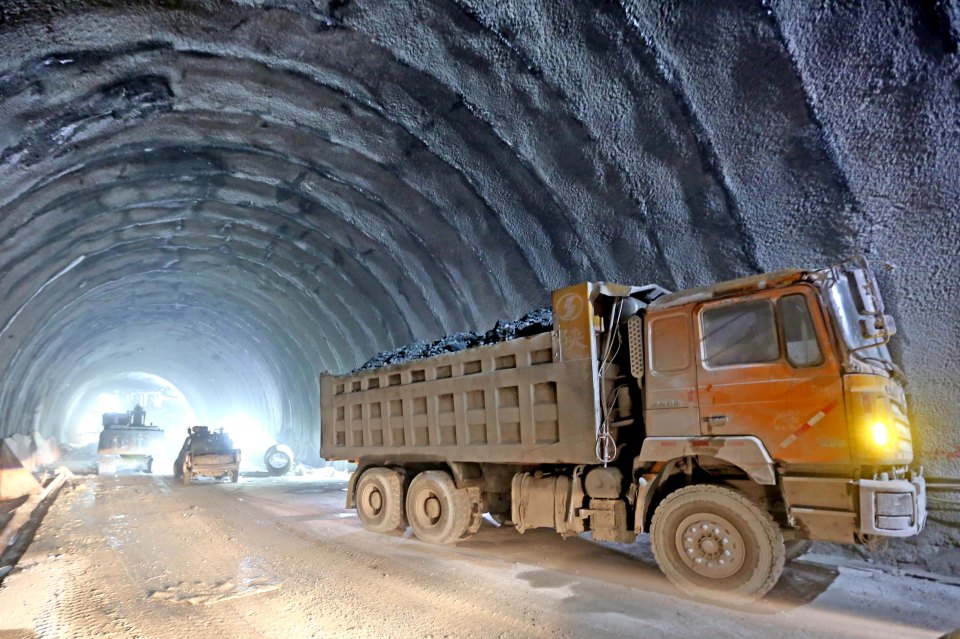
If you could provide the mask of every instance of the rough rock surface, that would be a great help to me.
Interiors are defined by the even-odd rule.
[[[318,451],[317,371],[352,369],[378,349],[492,323],[546,303],[547,290],[581,280],[657,282],[671,290],[784,266],[819,266],[855,252],[898,266],[882,276],[885,296],[901,330],[895,351],[908,376],[920,460],[931,475],[960,475],[960,303],[960,55],[960,4],[955,0],[922,3],[760,0],[715,3],[431,0],[412,2],[373,0],[7,0],[0,7],[0,434],[27,432],[36,420],[46,434],[65,434],[79,401],[123,384],[130,370],[157,374],[181,390],[202,422],[228,411],[252,414],[308,459]]]

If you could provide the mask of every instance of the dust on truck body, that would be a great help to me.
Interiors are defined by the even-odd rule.
[[[409,525],[421,540],[448,544],[478,530],[484,511],[523,530],[547,526],[565,535],[591,531],[593,539],[626,542],[647,531],[659,566],[672,582],[692,594],[750,599],[764,595],[779,579],[788,546],[807,539],[860,544],[876,536],[900,537],[918,534],[926,518],[924,481],[910,469],[913,453],[901,374],[885,346],[894,332],[892,319],[885,315],[874,275],[864,260],[854,260],[825,269],[780,271],[673,294],[658,287],[584,283],[553,292],[553,332],[342,376],[321,375],[321,455],[328,459],[351,459],[358,463],[346,500],[369,530],[387,532]]]

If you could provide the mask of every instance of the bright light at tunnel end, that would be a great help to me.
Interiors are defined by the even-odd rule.
[[[116,394],[106,393],[102,393],[97,397],[96,404],[96,411],[103,413],[120,412],[124,411],[120,397]]]
[[[258,463],[268,448],[277,442],[276,438],[257,418],[245,413],[235,413],[224,419],[219,420],[215,425],[216,428],[223,428],[230,436],[235,446],[244,453],[243,459]]]

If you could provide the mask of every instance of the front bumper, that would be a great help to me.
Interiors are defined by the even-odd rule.
[[[909,537],[917,534],[923,529],[927,515],[926,504],[926,490],[924,478],[918,476],[911,480],[861,480],[854,483],[858,486],[860,511],[859,526],[859,533],[864,534],[893,537]]]

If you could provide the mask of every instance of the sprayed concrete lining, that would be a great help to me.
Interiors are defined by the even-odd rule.
[[[921,459],[931,475],[960,475],[960,325],[957,315],[960,292],[960,120],[957,3],[738,2],[734,3],[560,2],[224,0],[193,3],[11,0],[0,4],[0,435],[39,429],[66,438],[75,396],[117,383],[130,370],[171,379],[204,416],[241,411],[252,414],[309,460],[318,451],[317,371],[352,369],[380,350],[461,330],[478,330],[546,303],[549,289],[582,280],[655,282],[673,290],[764,270],[818,266],[856,252],[897,266],[881,280],[902,334],[896,354],[907,373]]]

